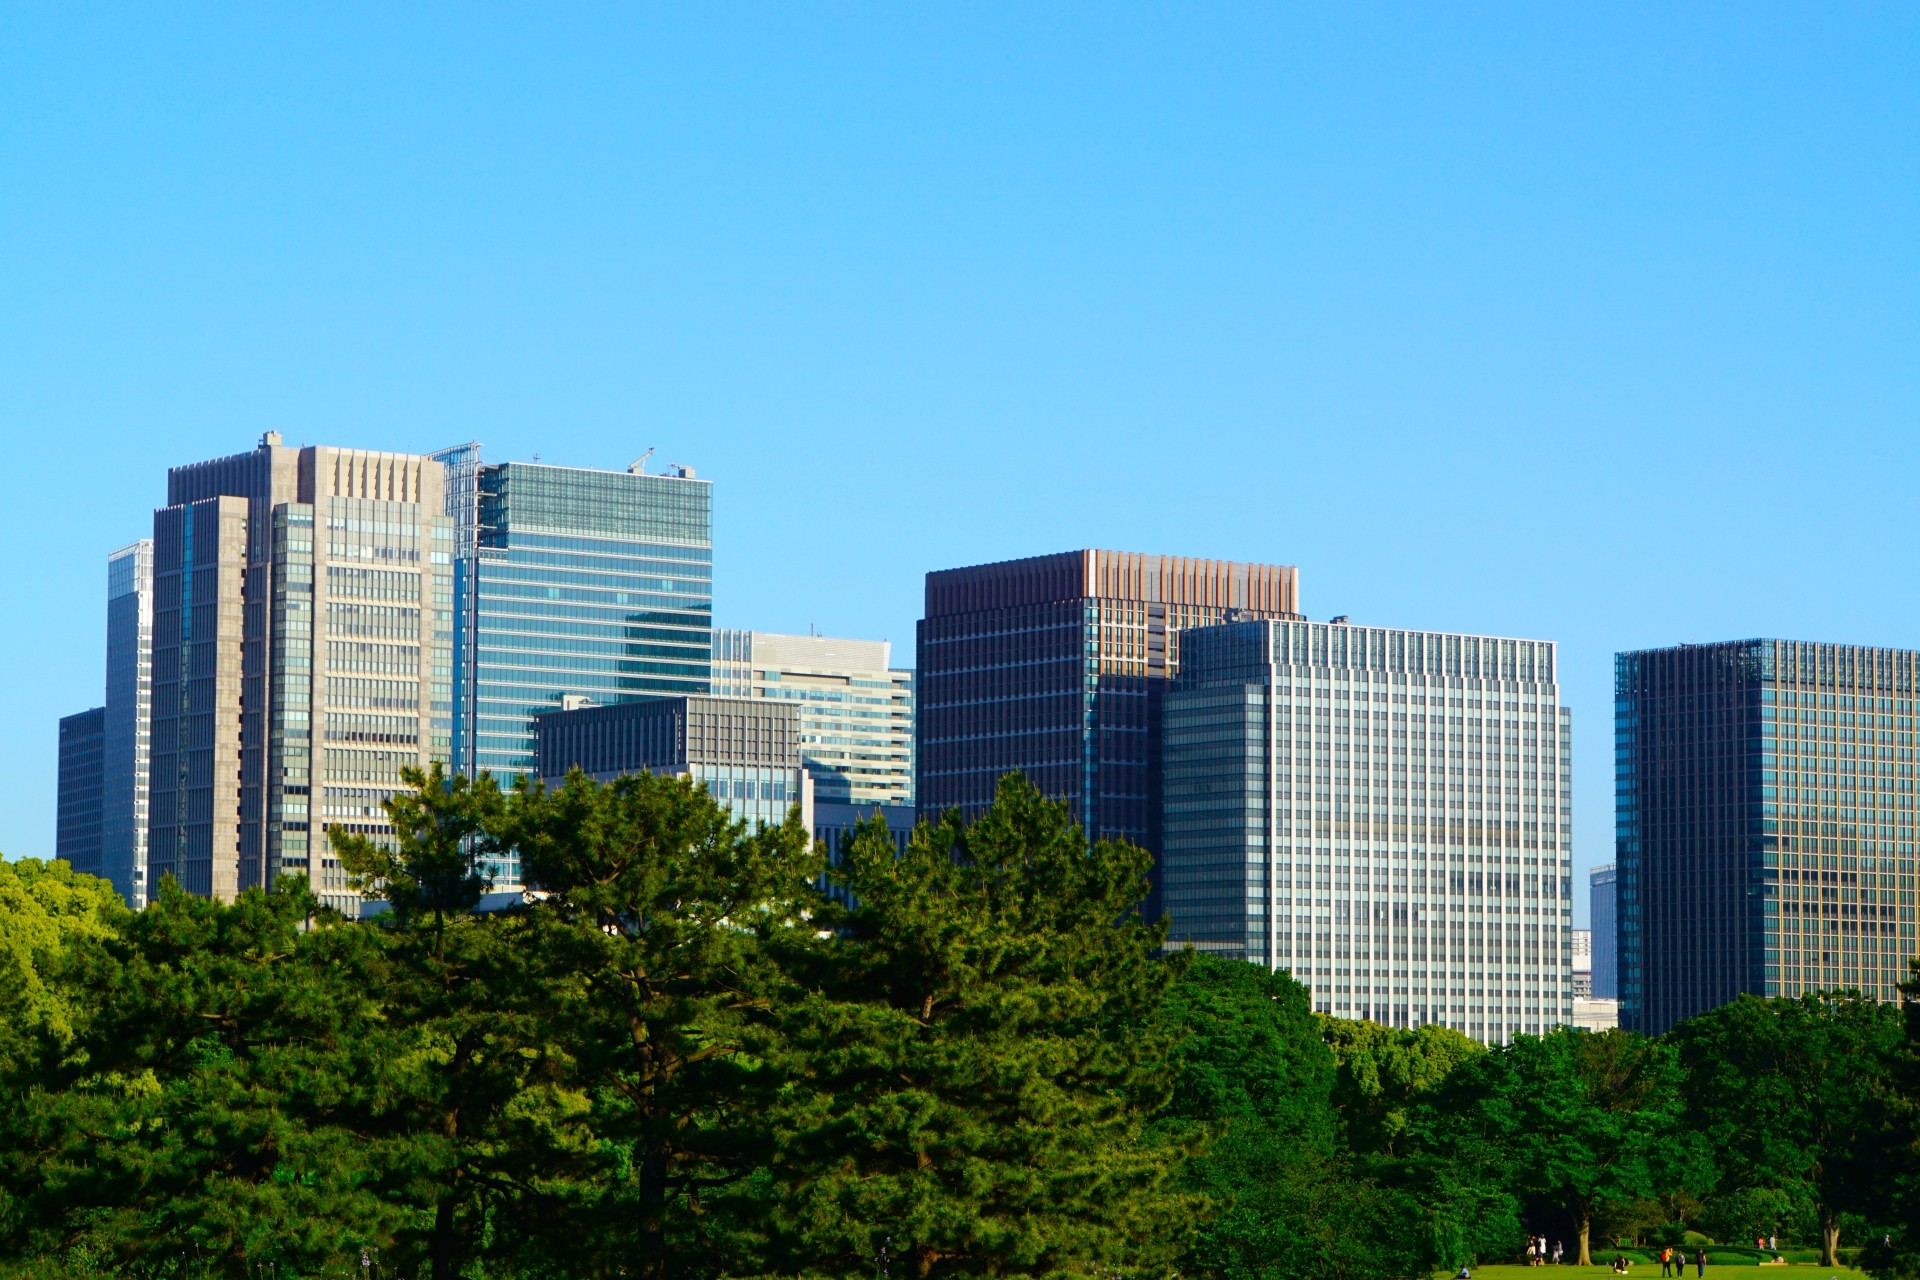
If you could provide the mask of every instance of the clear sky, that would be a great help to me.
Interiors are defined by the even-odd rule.
[[[1759,635],[1920,646],[1914,567],[1920,385],[1920,9],[1910,5],[1114,5],[1013,4],[93,6],[0,3],[0,575],[0,851],[51,852],[57,716],[101,701],[105,553],[149,531],[167,465],[247,450],[267,428],[296,441],[415,451],[478,438],[492,456],[620,468],[648,447],[715,480],[717,621],[726,625],[892,638],[907,665],[926,569],[1085,546],[1297,563],[1308,616],[1557,639],[1576,731],[1576,868],[1611,858],[1610,654],[1622,648]]]

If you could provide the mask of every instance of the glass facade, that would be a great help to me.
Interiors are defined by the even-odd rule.
[[[792,806],[800,806],[803,822],[812,823],[812,787],[802,763],[798,708],[776,702],[707,696],[651,698],[622,704],[569,708],[544,713],[535,720],[538,775],[554,786],[575,768],[603,782],[642,771],[692,778],[742,821],[772,826],[784,823]]]
[[[1276,621],[1230,623],[1184,633],[1182,662],[1164,705],[1162,899],[1174,942],[1287,970],[1310,989],[1316,1011],[1397,1026],[1441,1023],[1490,1044],[1544,1031],[1572,1017],[1571,926],[1570,714],[1559,702],[1551,642]]]
[[[1616,857],[1621,1025],[1652,1034],[1745,993],[1777,997],[1845,987],[1891,1001],[1915,951],[1915,849],[1920,823],[1916,783],[1915,705],[1920,696],[1920,654],[1908,651],[1762,639],[1626,653],[1616,656]]]
[[[767,699],[793,703],[799,712],[802,754],[819,802],[910,807],[913,795],[913,672],[889,668],[889,642],[727,630],[714,633],[713,692],[719,696]]]
[[[401,771],[448,754],[451,727],[453,526],[445,513],[442,465],[425,457],[319,446],[289,449],[270,431],[253,452],[170,470],[167,506],[154,514],[148,845],[149,880],[172,873],[189,892],[223,899],[291,873],[307,877],[322,902],[351,913],[360,905],[324,834],[336,827],[383,842],[394,837],[381,803],[402,787]]]
[[[102,873],[102,821],[104,806],[106,721],[106,708],[97,708],[61,718],[58,727],[58,764],[55,856],[68,862],[75,871],[96,876]]]
[[[507,780],[536,769],[535,715],[556,709],[571,694],[605,705],[655,696],[705,693],[710,687],[712,590],[710,484],[688,476],[596,471],[523,463],[474,464],[470,502],[455,471],[449,486],[458,543],[472,550],[460,556],[454,580],[455,666],[460,674],[453,691],[453,759],[470,775],[486,769]]]
[[[1291,567],[1089,550],[931,573],[927,580],[925,614],[917,633],[916,803],[922,817],[936,819],[950,807],[972,820],[989,806],[1001,776],[1017,769],[1046,795],[1063,800],[1095,838],[1122,838],[1154,851],[1159,847],[1159,742],[1161,698],[1167,679],[1179,668],[1181,631],[1234,616],[1295,617],[1296,577]]]
[[[142,908],[147,902],[147,838],[153,623],[153,543],[144,539],[111,553],[108,560],[108,589],[104,811],[102,822],[102,872],[131,907]]]
[[[1607,864],[1593,869],[1590,879],[1590,913],[1593,938],[1592,994],[1595,998],[1618,999],[1616,882],[1614,864]]]

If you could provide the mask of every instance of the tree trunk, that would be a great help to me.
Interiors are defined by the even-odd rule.
[[[1822,1254],[1822,1267],[1837,1267],[1837,1251],[1839,1244],[1840,1228],[1837,1214],[1823,1204],[1819,1210],[1821,1230]]]
[[[431,1263],[432,1280],[457,1280],[458,1259],[454,1231],[454,1191],[449,1187],[443,1194],[436,1210]]]
[[[640,1166],[640,1209],[642,1217],[640,1225],[640,1242],[641,1248],[640,1275],[647,1277],[660,1277],[666,1274],[664,1219],[666,1208],[667,1151],[663,1145],[655,1144],[645,1153]]]
[[[1581,1207],[1576,1213],[1578,1248],[1577,1265],[1583,1267],[1592,1265],[1590,1249],[1591,1212]]]

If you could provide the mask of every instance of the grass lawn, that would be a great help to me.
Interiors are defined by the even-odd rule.
[[[1703,1280],[1819,1280],[1830,1276],[1845,1280],[1868,1280],[1864,1272],[1848,1267],[1821,1268],[1816,1264],[1758,1265],[1717,1265],[1709,1262]],[[1594,1280],[1612,1275],[1609,1264],[1587,1267],[1529,1267],[1522,1265],[1490,1265],[1470,1269],[1474,1280],[1574,1280]],[[1628,1280],[1659,1280],[1659,1264],[1635,1263],[1627,1273]],[[1694,1270],[1690,1265],[1686,1271],[1687,1280],[1694,1280]],[[1438,1273],[1435,1280],[1444,1280],[1449,1273]]]

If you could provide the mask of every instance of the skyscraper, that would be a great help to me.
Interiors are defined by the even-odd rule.
[[[148,842],[149,886],[172,873],[189,892],[223,898],[286,873],[306,874],[324,902],[357,911],[358,902],[324,840],[329,826],[379,838],[392,835],[380,803],[401,787],[400,770],[445,755],[450,716],[453,528],[445,515],[442,467],[426,457],[324,447],[286,448],[271,431],[252,452],[169,471],[168,505],[155,513],[152,684]]]
[[[1846,986],[1891,1001],[1916,949],[1913,892],[1920,813],[1915,787],[1915,702],[1920,696],[1920,652],[1758,639],[1625,653],[1616,656],[1616,852],[1621,1023],[1650,1034],[1746,993],[1778,997]]]
[[[1614,864],[1608,863],[1593,869],[1590,876],[1590,913],[1593,939],[1592,994],[1595,998],[1618,999],[1616,884]]]
[[[1119,837],[1156,850],[1159,821],[1159,703],[1167,678],[1179,669],[1181,632],[1234,616],[1294,618],[1297,601],[1296,570],[1289,567],[1086,550],[929,573],[917,642],[916,803],[923,818],[957,807],[969,819],[985,811],[1003,774],[1018,769],[1045,794],[1065,801],[1093,838]]]
[[[1301,622],[1254,621],[1201,628],[1183,635],[1181,668],[1165,697],[1162,900],[1173,942],[1286,970],[1309,988],[1316,1011],[1399,1026],[1439,1023],[1491,1044],[1542,1032],[1571,1018],[1570,715],[1559,703],[1553,643]]]
[[[802,753],[814,783],[816,802],[861,806],[911,806],[913,794],[913,672],[891,668],[889,642],[731,630],[714,632],[713,692],[719,696],[769,699],[793,704],[798,708]]]
[[[464,772],[492,771],[504,782],[537,769],[534,717],[573,694],[601,704],[710,691],[712,637],[711,485],[683,466],[670,475],[592,470],[521,462],[485,464],[473,444],[435,454],[448,466],[450,505],[460,551],[456,587],[454,761]]]
[[[108,561],[108,596],[104,770],[104,804],[102,822],[102,871],[129,905],[138,908],[146,904],[149,744],[151,693],[153,542],[144,538],[110,554]]]
[[[96,876],[101,874],[101,823],[103,811],[105,708],[96,708],[60,718],[58,733],[58,770],[55,856],[68,862],[75,871]]]

